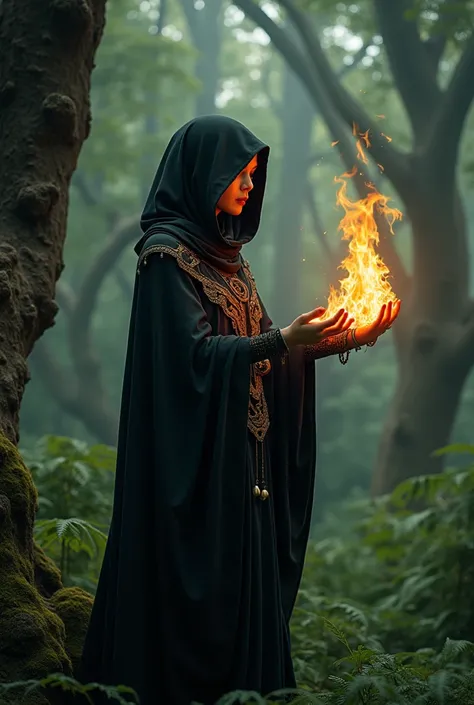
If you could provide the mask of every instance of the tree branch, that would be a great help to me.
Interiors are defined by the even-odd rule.
[[[118,415],[97,396],[93,381],[87,379],[71,381],[71,375],[67,373],[54,356],[47,342],[43,339],[38,341],[31,357],[32,364],[40,375],[49,392],[60,408],[81,422],[87,430],[101,442],[115,447],[117,439]]]
[[[73,177],[72,181],[72,185],[77,189],[80,194],[85,205],[91,207],[97,206],[99,201],[98,200],[89,187],[85,179],[84,175],[80,171],[76,171]]]
[[[308,209],[312,220],[315,233],[325,255],[328,265],[332,268],[336,260],[336,255],[333,251],[325,235],[325,231],[319,215],[316,203],[310,184],[308,182],[306,197]]]
[[[281,120],[284,118],[284,106],[282,101],[275,98],[272,94],[270,83],[270,77],[272,69],[272,61],[265,61],[261,70],[261,83],[263,90],[266,94],[269,101],[270,107],[274,114]]]
[[[349,171],[355,163],[354,150],[346,128],[328,97],[325,86],[318,82],[315,72],[311,71],[305,58],[283,30],[277,25],[251,0],[234,0],[236,4],[266,32],[277,49],[281,53],[304,83],[319,109],[334,140],[338,142],[337,147],[343,162]],[[409,280],[394,244],[386,219],[379,219],[377,223],[385,260],[393,275],[397,292],[406,291]],[[360,162],[357,171],[352,181],[360,198],[365,198],[367,194],[367,183],[371,181]],[[409,182],[408,171],[404,165],[402,155],[391,149],[394,159],[400,167],[400,179],[402,174],[404,186]],[[310,38],[302,28],[300,20],[304,19],[303,26],[308,27],[307,22],[302,14],[298,14],[299,23],[297,29],[303,41],[302,30],[305,35],[307,49]],[[332,83],[338,84],[338,80],[328,63]],[[289,0],[280,0],[282,5],[288,6]],[[316,36],[312,39],[322,51]]]
[[[288,34],[280,27],[257,5],[251,0],[235,0],[235,4],[239,8],[269,35],[273,45],[280,53],[293,71],[303,83],[326,125],[328,131],[332,138],[337,144],[337,150],[347,170],[351,170],[356,162],[354,145],[349,137],[346,125],[332,103],[322,83],[305,56]]]
[[[116,281],[119,287],[124,298],[127,302],[131,301],[133,297],[133,285],[126,276],[124,272],[118,267],[114,271]]]
[[[44,338],[38,340],[30,357],[31,364],[39,373],[49,392],[59,406],[70,414],[75,416],[75,408],[77,401],[77,393],[76,386],[72,383],[70,375],[65,371],[56,358],[52,354],[51,350]]]
[[[455,69],[449,85],[444,94],[434,121],[433,127],[425,146],[425,152],[430,168],[435,170],[438,178],[438,183],[443,189],[454,188],[456,166],[459,146],[465,121],[474,97],[474,31]]]
[[[367,54],[367,49],[372,43],[372,41],[365,43],[353,56],[353,62],[350,64],[344,64],[340,70],[337,73],[338,78],[341,79],[348,75],[353,69],[357,67],[362,60]]]
[[[58,303],[59,307],[67,316],[71,315],[76,305],[76,296],[70,285],[65,280],[59,280],[56,285],[55,296]]]
[[[458,8],[455,6],[459,5],[459,0],[444,0],[444,13],[439,13],[438,18],[434,25],[432,32],[432,36],[428,37],[423,43],[423,45],[436,77],[438,72],[440,62],[446,47],[448,39],[448,34],[446,24],[445,12],[449,9],[454,13]]]
[[[117,416],[108,403],[102,382],[101,367],[94,353],[91,340],[91,320],[98,293],[105,277],[112,268],[125,247],[137,233],[137,224],[140,218],[136,215],[119,222],[108,239],[101,254],[93,263],[85,277],[77,297],[65,282],[59,282],[56,288],[56,294],[61,308],[67,316],[69,345],[75,376],[66,373],[54,358],[44,340],[39,341],[35,348],[32,360],[57,403],[68,413],[82,422],[89,431],[102,442],[112,445],[116,444],[117,424]]]
[[[91,320],[98,293],[105,277],[117,261],[124,248],[138,232],[138,214],[120,221],[106,243],[103,250],[93,263],[83,282],[78,295],[76,306],[70,318],[69,334],[70,348],[74,366],[79,379],[95,379],[94,385],[98,397],[102,396],[102,385],[99,366],[92,353],[91,338]]]
[[[286,12],[296,28],[314,68],[314,72],[319,78],[319,90],[323,89],[327,97],[344,121],[350,126],[356,123],[361,132],[371,132],[371,147],[369,153],[376,163],[382,164],[386,174],[403,197],[410,193],[410,174],[406,164],[404,155],[382,137],[375,123],[361,106],[340,83],[323,50],[309,17],[296,7],[293,0],[279,0],[280,5],[285,8]],[[245,5],[252,4],[252,0],[246,0]],[[235,3],[242,6],[242,1]],[[268,30],[264,28],[273,40]]]
[[[425,127],[426,123],[436,107],[440,98],[440,92],[436,77],[436,65],[430,57],[420,38],[415,20],[406,18],[406,12],[413,7],[413,0],[374,0],[374,5],[380,31],[384,41],[384,46],[394,80],[404,104],[415,135],[419,135]]]
[[[160,0],[159,15],[157,25],[157,34],[160,35],[162,34],[164,27],[166,23],[168,12],[168,0]]]
[[[120,220],[106,242],[102,251],[94,261],[85,276],[79,291],[77,304],[73,314],[75,327],[82,329],[80,334],[82,337],[89,327],[91,315],[96,304],[96,298],[104,278],[110,271],[120,256],[125,246],[132,241],[133,237],[138,236],[139,215],[135,215]]]
[[[383,218],[379,218],[375,217],[379,234],[379,243],[378,250],[380,255],[389,269],[392,279],[392,287],[397,297],[401,299],[408,298],[411,288],[411,278],[406,269],[395,245],[393,239],[394,237],[390,231],[387,221]]]
[[[183,10],[191,34],[193,34],[194,20],[196,11],[189,0],[180,0],[180,4]]]

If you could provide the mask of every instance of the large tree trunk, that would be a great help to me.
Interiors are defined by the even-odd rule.
[[[4,0],[0,5],[0,45],[3,51],[0,66],[0,149],[3,169],[0,174],[0,310],[0,671],[2,680],[17,680],[71,668],[71,659],[65,648],[64,624],[46,600],[61,584],[53,565],[34,547],[32,531],[37,497],[30,476],[15,448],[19,438],[19,410],[28,374],[26,360],[35,342],[53,322],[57,307],[54,300],[55,284],[63,268],[62,256],[66,230],[69,184],[82,145],[90,130],[89,89],[94,56],[104,28],[105,0],[24,0]],[[76,597],[77,610],[83,609],[82,597]]]
[[[420,324],[418,340],[410,351],[412,360],[400,373],[395,394],[386,419],[379,447],[377,460],[372,482],[372,494],[379,495],[392,491],[400,482],[414,476],[437,472],[442,469],[442,457],[433,457],[433,451],[448,444],[466,377],[464,370],[459,371],[450,360],[451,349],[434,321],[431,327]],[[432,379],[438,380],[433,385]]]
[[[409,310],[401,324],[397,344],[399,371],[395,393],[383,429],[372,481],[372,494],[379,495],[392,491],[399,483],[410,477],[438,472],[443,468],[443,457],[433,455],[434,451],[449,443],[464,385],[471,367],[474,351],[469,349],[471,338],[468,287],[468,262],[466,226],[458,195],[443,191],[443,186],[436,171],[431,173],[424,159],[418,166],[414,163],[413,173],[417,183],[424,188],[413,189],[418,196],[407,204],[414,233],[414,268],[417,274],[413,282],[411,297],[403,305]]]

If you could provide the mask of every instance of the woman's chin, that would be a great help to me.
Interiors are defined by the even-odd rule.
[[[244,207],[238,204],[236,204],[229,207],[226,212],[230,215],[235,216],[239,216],[242,212]]]
[[[222,212],[232,216],[238,216],[242,213],[244,205],[240,205],[236,202],[228,204],[222,206],[218,205],[218,209],[219,207]]]

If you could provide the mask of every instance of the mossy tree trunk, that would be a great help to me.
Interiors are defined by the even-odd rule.
[[[33,525],[37,499],[31,476],[16,449],[19,438],[19,411],[28,373],[27,359],[36,341],[53,324],[57,308],[55,301],[55,284],[63,268],[63,254],[68,206],[68,189],[82,145],[90,130],[89,90],[95,54],[103,33],[106,0],[4,0],[0,4],[0,145],[1,162],[0,179],[0,588],[0,682],[43,676],[49,672],[71,670],[71,659],[66,648],[65,625],[52,600],[54,593],[62,587],[59,573],[33,542]],[[80,612],[84,602],[76,595]]]

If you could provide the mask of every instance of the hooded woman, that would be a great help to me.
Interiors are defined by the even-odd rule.
[[[315,470],[315,359],[332,354],[347,355],[351,347],[373,343],[397,316],[398,306],[384,308],[374,325],[353,331],[345,311],[321,323],[322,308],[303,315],[283,330],[273,329],[259,296],[248,264],[240,251],[257,233],[264,194],[269,148],[240,123],[218,115],[191,120],[173,136],[158,168],[140,223],[144,234],[135,248],[138,258],[122,399],[113,516],[83,657],[81,679],[108,684],[125,684],[137,690],[142,705],[189,705],[192,701],[209,705],[237,688],[266,694],[277,689],[296,687],[290,652],[289,623],[301,577],[310,526]]]

